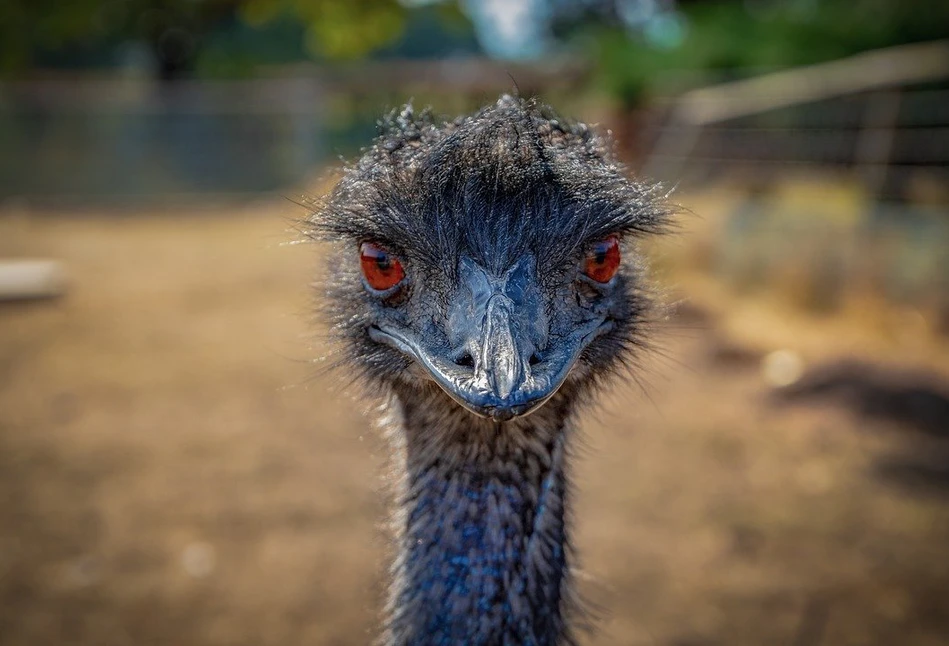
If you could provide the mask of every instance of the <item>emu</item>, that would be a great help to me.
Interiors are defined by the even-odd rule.
[[[651,301],[636,252],[636,239],[663,229],[671,210],[657,187],[630,180],[611,153],[609,140],[584,124],[566,121],[535,101],[504,95],[493,105],[446,123],[408,106],[382,121],[379,136],[308,219],[312,236],[335,243],[325,303],[342,354],[339,363],[386,403],[385,427],[392,444],[395,508],[391,519],[395,552],[382,641],[386,645],[513,644],[536,646],[574,643],[579,604],[571,586],[572,555],[568,530],[570,445],[578,412],[587,407],[599,385],[632,364],[644,342]]]

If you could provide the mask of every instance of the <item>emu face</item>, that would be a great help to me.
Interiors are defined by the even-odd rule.
[[[601,139],[581,124],[566,124],[543,109],[519,99],[504,96],[497,104],[471,117],[440,125],[427,115],[415,116],[409,107],[388,122],[376,143],[346,175],[313,221],[322,236],[340,242],[335,286],[330,290],[336,329],[350,349],[350,357],[373,382],[394,388],[422,389],[433,382],[452,400],[474,414],[501,422],[536,410],[566,384],[583,386],[618,365],[638,338],[645,302],[639,288],[638,269],[630,239],[659,227],[665,212],[651,190],[629,181],[609,155]]]
[[[455,401],[473,413],[501,421],[533,411],[558,391],[584,350],[613,329],[615,320],[629,315],[622,278],[615,273],[619,266],[618,240],[612,237],[592,241],[553,267],[546,260],[550,249],[524,245],[524,251],[515,258],[478,262],[476,250],[463,248],[462,253],[433,266],[405,263],[405,278],[388,290],[379,292],[367,280],[366,289],[372,301],[367,304],[373,320],[368,329],[369,339],[397,350],[423,368],[422,376],[431,379]],[[445,262],[457,265],[452,275],[438,275]],[[382,252],[384,264],[402,263],[387,252]],[[378,256],[363,262],[375,263]],[[373,276],[371,267],[365,274]]]

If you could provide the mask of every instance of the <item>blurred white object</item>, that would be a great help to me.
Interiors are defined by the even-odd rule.
[[[761,367],[764,380],[772,387],[784,387],[794,383],[801,377],[804,371],[804,361],[798,353],[790,350],[777,350],[768,354],[763,358]]]
[[[214,570],[216,563],[216,553],[214,547],[208,543],[202,542],[197,542],[187,545],[182,554],[182,565],[187,574],[195,578],[203,578],[209,575]]]
[[[5,300],[38,299],[60,296],[65,290],[65,272],[60,262],[48,260],[31,259],[29,260],[10,260],[0,261],[0,301]]]

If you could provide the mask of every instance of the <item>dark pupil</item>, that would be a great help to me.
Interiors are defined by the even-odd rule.
[[[389,271],[390,266],[390,260],[387,254],[380,253],[376,258],[377,267],[383,272]]]
[[[601,264],[605,263],[606,258],[607,254],[607,249],[604,247],[600,247],[595,250],[594,260],[595,264]]]

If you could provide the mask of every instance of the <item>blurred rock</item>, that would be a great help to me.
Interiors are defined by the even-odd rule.
[[[789,386],[799,380],[804,372],[804,362],[799,354],[791,350],[777,350],[768,354],[763,358],[761,366],[762,376],[769,385],[776,388]]]

